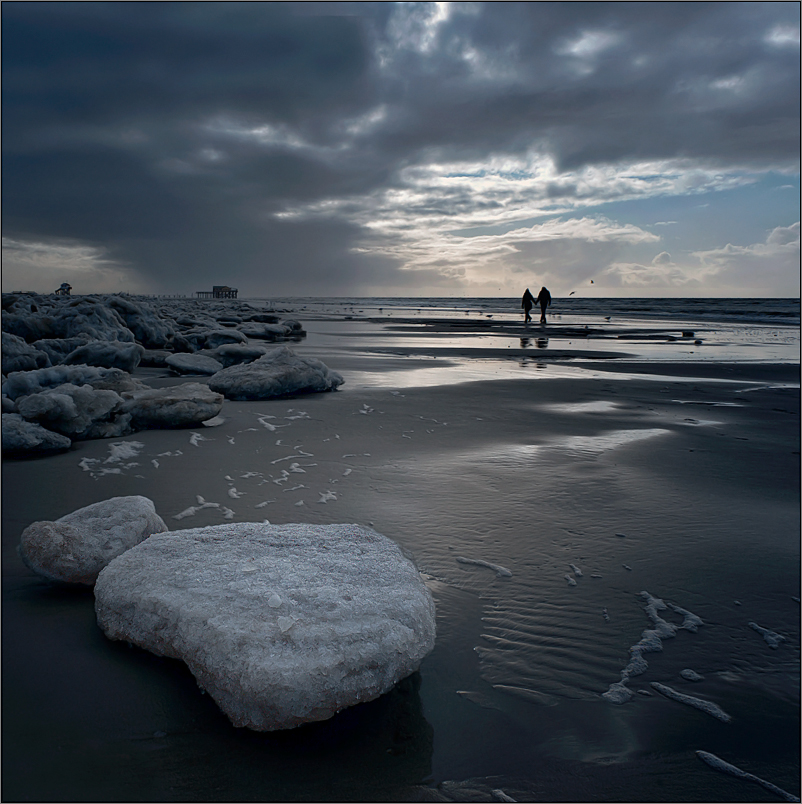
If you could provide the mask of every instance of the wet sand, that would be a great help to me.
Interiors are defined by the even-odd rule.
[[[777,801],[766,789],[714,771],[694,753],[704,750],[799,795],[799,364],[691,359],[692,343],[663,340],[660,349],[677,349],[677,358],[654,360],[651,340],[577,343],[552,331],[546,348],[521,344],[517,331],[492,333],[510,342],[488,343],[483,333],[429,325],[389,331],[380,323],[331,317],[304,323],[310,335],[296,350],[322,359],[347,379],[336,393],[261,402],[225,402],[222,425],[189,431],[148,431],[119,440],[83,442],[61,456],[3,462],[3,797],[5,801],[195,800],[499,800],[496,789],[519,801]],[[234,729],[180,663],[106,640],[95,624],[91,591],[69,590],[36,579],[14,552],[24,526],[124,493],[146,495],[172,529],[224,522],[219,508],[182,516],[201,497],[231,509],[234,521],[368,523],[412,552],[436,599],[438,643],[417,674],[379,700],[344,712],[327,722],[273,735]],[[662,651],[647,654],[648,670],[628,682],[634,698],[618,706],[600,697],[619,677],[649,620],[642,591],[697,615],[704,624],[663,641]],[[728,723],[658,693],[651,681],[714,703],[732,717]],[[155,386],[179,381],[153,368],[136,372]],[[786,638],[772,649],[750,621]],[[133,455],[116,461],[112,443],[127,442]],[[669,608],[661,616],[677,627],[684,619]],[[692,683],[679,675],[686,668],[704,677]]]

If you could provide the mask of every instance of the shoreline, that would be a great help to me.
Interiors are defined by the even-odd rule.
[[[379,332],[376,324],[342,319],[314,323],[306,340],[291,347],[342,371],[347,383],[334,392],[253,402],[225,402],[218,427],[139,432],[121,439],[77,442],[60,456],[3,461],[4,797],[8,800],[447,800],[491,800],[495,788],[521,800],[750,800],[753,789],[698,762],[694,751],[706,750],[788,790],[799,792],[799,364],[649,359],[650,343],[637,344],[633,357],[536,362],[537,350],[483,348],[482,334],[463,336],[448,357],[427,333]],[[95,624],[91,592],[66,590],[34,577],[15,554],[20,532],[33,520],[52,519],[98,500],[126,494],[147,495],[172,530],[222,522],[215,508],[177,519],[199,496],[229,506],[236,521],[355,523],[373,526],[413,554],[438,604],[438,642],[417,673],[392,694],[311,727],[267,735],[233,729],[180,663],[106,641]],[[648,658],[648,671],[629,683],[635,698],[619,707],[600,697],[620,677],[630,647],[650,624],[640,593],[644,591],[697,614],[704,624],[697,633],[681,632]],[[734,718],[727,724],[649,691],[652,680],[714,702]],[[138,369],[134,374],[154,386],[185,381],[158,369]],[[287,455],[300,456],[299,482],[282,484],[280,470]],[[787,642],[772,650],[748,622],[783,635]],[[135,455],[114,462],[111,446],[122,439]],[[677,674],[689,667],[705,680],[687,683]],[[507,578],[474,561],[508,568]]]

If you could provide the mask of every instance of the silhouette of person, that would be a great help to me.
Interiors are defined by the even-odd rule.
[[[527,288],[522,298],[522,303],[521,305],[525,313],[525,324],[531,321],[530,311],[535,303],[535,299],[528,288]]]
[[[542,287],[538,295],[536,300],[540,306],[541,310],[541,314],[540,323],[546,323],[546,309],[551,303],[551,295],[546,287]]]

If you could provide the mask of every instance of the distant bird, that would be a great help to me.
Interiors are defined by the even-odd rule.
[[[606,316],[605,319],[606,321],[610,321],[611,320],[611,316]]]
[[[591,279],[590,282],[592,284],[594,284],[594,280]]]
[[[575,291],[571,291],[569,294],[569,296],[574,295]]]

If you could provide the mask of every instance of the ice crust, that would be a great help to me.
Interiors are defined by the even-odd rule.
[[[216,373],[209,381],[209,387],[225,395],[227,399],[242,400],[266,399],[298,393],[321,392],[334,390],[344,382],[342,376],[317,359],[298,356],[287,347],[277,347],[253,362],[231,366]]]
[[[24,339],[9,332],[2,332],[2,371],[4,375],[14,371],[26,371],[49,366],[51,361],[48,355],[28,344]]]
[[[129,641],[157,654],[181,659],[235,725],[262,731],[283,729],[331,717],[337,710],[378,697],[416,669],[435,644],[435,615],[433,599],[416,568],[395,543],[372,530],[356,525],[329,525],[241,523],[156,534],[111,562],[100,574],[95,587],[97,621],[109,638]]]
[[[140,344],[116,341],[90,341],[65,356],[61,362],[64,365],[87,365],[108,368],[116,368],[130,373],[138,366],[145,351]]]
[[[93,585],[99,573],[111,560],[155,533],[167,532],[167,527],[156,511],[152,501],[142,495],[111,498],[82,508],[53,521],[32,522],[22,533],[19,550],[22,560],[34,572],[51,580],[88,585]]]

